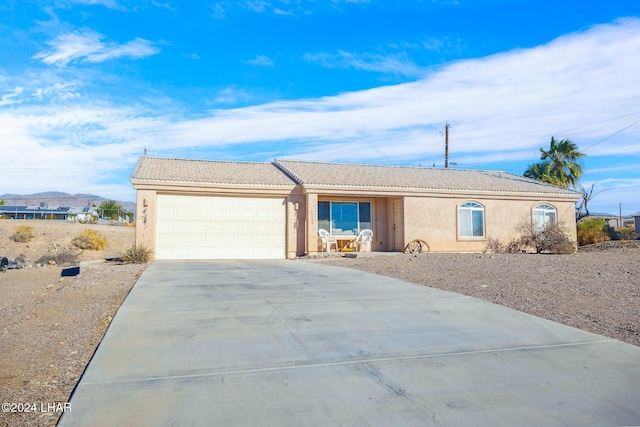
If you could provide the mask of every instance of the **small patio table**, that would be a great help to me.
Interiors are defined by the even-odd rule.
[[[338,252],[355,252],[355,241],[357,236],[353,235],[344,235],[342,236],[334,236],[338,243]]]

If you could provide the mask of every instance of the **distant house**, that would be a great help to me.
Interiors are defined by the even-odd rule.
[[[46,203],[42,203],[38,206],[28,206],[24,205],[12,206],[8,205],[0,206],[0,216],[5,219],[54,220],[63,220],[85,222],[90,222],[95,221],[99,218],[97,208],[93,207],[49,207]]]
[[[136,241],[154,251],[157,259],[258,259],[293,258],[299,255],[316,253],[322,250],[319,229],[324,229],[339,241],[339,246],[350,244],[363,229],[373,229],[372,251],[401,251],[414,239],[426,240],[432,252],[482,252],[491,238],[506,242],[517,236],[517,227],[524,223],[542,227],[547,223],[563,224],[571,239],[576,242],[575,203],[580,197],[577,192],[503,172],[490,171],[310,162],[279,160],[272,162],[236,162],[162,158],[142,156],[137,164],[130,179],[137,192]]]
[[[603,219],[609,227],[614,230],[618,228],[634,225],[634,216],[623,216],[615,215],[604,213],[595,213],[581,219],[581,221],[597,218],[598,219]]]

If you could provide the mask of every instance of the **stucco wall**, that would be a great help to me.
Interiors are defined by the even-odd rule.
[[[451,196],[446,194],[422,196],[397,195],[386,197],[357,195],[351,196],[304,194],[299,187],[286,194],[287,201],[286,216],[286,258],[292,258],[306,253],[311,254],[318,252],[318,226],[317,209],[318,201],[349,201],[370,202],[374,235],[373,251],[393,251],[394,240],[398,240],[396,250],[401,250],[412,239],[426,240],[433,252],[483,252],[488,238],[498,239],[504,243],[517,236],[516,227],[523,221],[531,221],[533,208],[538,204],[546,203],[556,207],[559,222],[565,224],[564,228],[572,240],[576,241],[575,218],[575,205],[572,201],[548,200],[522,197],[497,199],[490,195],[479,197]],[[136,243],[155,250],[156,242],[157,194],[188,194],[177,188],[156,189],[138,188],[137,201]],[[467,201],[475,201],[485,207],[485,238],[475,239],[463,239],[458,236],[458,206]],[[261,195],[252,190],[223,189],[216,191],[206,188],[196,189],[190,188],[189,194],[208,196],[243,196],[247,197],[285,195],[281,190],[266,191]],[[397,222],[398,234],[394,230],[394,202],[400,202],[400,216]]]
[[[136,245],[143,245],[155,252],[156,242],[157,192],[153,190],[137,190],[136,219]]]
[[[405,197],[404,202],[404,233],[405,243],[415,239],[421,239],[426,241],[433,252],[480,252],[484,250],[488,238],[497,239],[504,243],[521,235],[517,231],[517,227],[524,222],[532,222],[532,210],[537,204],[546,203],[556,207],[559,223],[566,224],[564,228],[572,240],[576,241],[574,203],[569,202],[527,199],[521,200],[486,198],[476,196],[472,198],[464,197]],[[458,206],[468,201],[474,201],[484,206],[485,232],[484,238],[460,238],[458,231]]]

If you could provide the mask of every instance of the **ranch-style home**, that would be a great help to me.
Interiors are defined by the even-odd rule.
[[[372,251],[402,251],[407,243],[415,239],[426,241],[432,252],[483,252],[489,237],[505,242],[519,235],[516,228],[525,221],[540,227],[550,222],[563,225],[575,243],[575,203],[580,197],[576,192],[503,172],[491,171],[276,160],[272,162],[236,162],[163,158],[144,156],[139,159],[130,180],[137,192],[136,242],[153,250],[157,259],[284,259],[327,250],[318,236],[322,228],[339,243],[330,249],[347,249],[362,229],[373,230]]]

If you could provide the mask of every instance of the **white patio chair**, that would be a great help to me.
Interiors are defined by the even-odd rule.
[[[354,244],[356,253],[362,245],[367,245],[367,252],[371,252],[372,241],[373,235],[373,231],[369,229],[363,229],[358,235],[356,239]]]
[[[337,240],[334,236],[330,235],[327,231],[323,229],[318,229],[318,233],[322,240],[322,251],[325,252],[325,247],[327,252],[331,253],[331,246],[334,245],[337,253],[338,249],[338,245]]]

